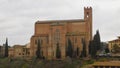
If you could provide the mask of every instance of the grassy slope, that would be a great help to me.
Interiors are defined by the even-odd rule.
[[[22,59],[16,59],[12,60],[8,58],[0,58],[0,68],[83,68],[85,65],[93,63],[93,61],[89,60],[90,61],[80,60],[82,59],[78,59],[70,60],[72,59],[67,59],[63,61],[57,60],[58,61],[53,60],[55,61],[42,60],[38,60],[32,59],[31,61],[27,61]]]

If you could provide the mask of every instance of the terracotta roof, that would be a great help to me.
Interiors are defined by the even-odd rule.
[[[118,36],[118,38],[107,42],[111,42],[120,41],[120,36]]]
[[[9,52],[10,51],[14,50],[14,48],[9,48]]]
[[[30,48],[30,43],[28,43],[24,46],[27,48]]]
[[[85,35],[88,33],[84,32],[67,32],[66,36],[74,36]]]
[[[66,23],[73,22],[84,22],[86,20],[82,19],[72,19],[74,20],[70,19],[72,20],[48,20],[44,21],[46,20],[42,21],[37,21],[36,24],[43,24],[56,22],[68,22]]]
[[[24,47],[24,45],[15,45],[12,47]]]
[[[110,42],[120,41],[120,39],[114,39],[116,40],[107,41]]]
[[[120,61],[107,61],[103,62],[96,62],[92,65],[95,66],[120,66]]]

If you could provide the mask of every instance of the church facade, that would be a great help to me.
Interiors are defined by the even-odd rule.
[[[65,58],[66,57],[65,54],[66,56],[65,47],[69,44],[67,43],[68,39],[70,39],[74,49],[75,51],[77,47],[80,49],[80,53],[81,52],[83,48],[81,40],[84,39],[87,46],[86,47],[87,55],[88,53],[88,45],[90,40],[92,40],[92,7],[84,7],[84,19],[80,19],[68,20],[54,20],[42,21],[38,21],[35,23],[35,27],[34,34],[31,38],[30,43],[30,56],[33,57],[31,56],[36,56],[37,44],[37,40],[40,39],[41,43],[41,51],[43,56],[48,59],[55,59],[56,57],[56,46],[58,42],[60,47],[61,53],[61,58]]]

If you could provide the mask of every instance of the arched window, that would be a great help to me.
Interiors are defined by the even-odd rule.
[[[87,12],[87,19],[89,16],[89,12]]]
[[[46,40],[46,42],[49,43],[49,37],[47,35]]]
[[[60,40],[60,30],[58,29],[56,29],[54,37],[54,40],[57,44]]]
[[[77,37],[75,37],[75,43],[77,43]]]
[[[38,40],[36,38],[35,43],[36,45],[38,41]]]

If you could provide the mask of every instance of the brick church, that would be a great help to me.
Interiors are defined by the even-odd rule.
[[[38,21],[35,23],[35,27],[34,34],[31,38],[30,43],[30,56],[33,57],[31,56],[36,56],[37,44],[36,42],[39,38],[41,41],[41,48],[43,56],[47,59],[55,59],[56,57],[56,45],[58,42],[60,47],[61,53],[61,57],[64,58],[65,58],[65,47],[67,44],[68,38],[70,39],[74,49],[75,51],[77,47],[80,49],[80,54],[83,48],[81,40],[84,39],[85,39],[85,42],[87,46],[86,45],[87,56],[88,54],[88,45],[90,40],[92,40],[92,7],[84,7],[84,19],[80,19],[66,20],[54,20],[42,21]]]

